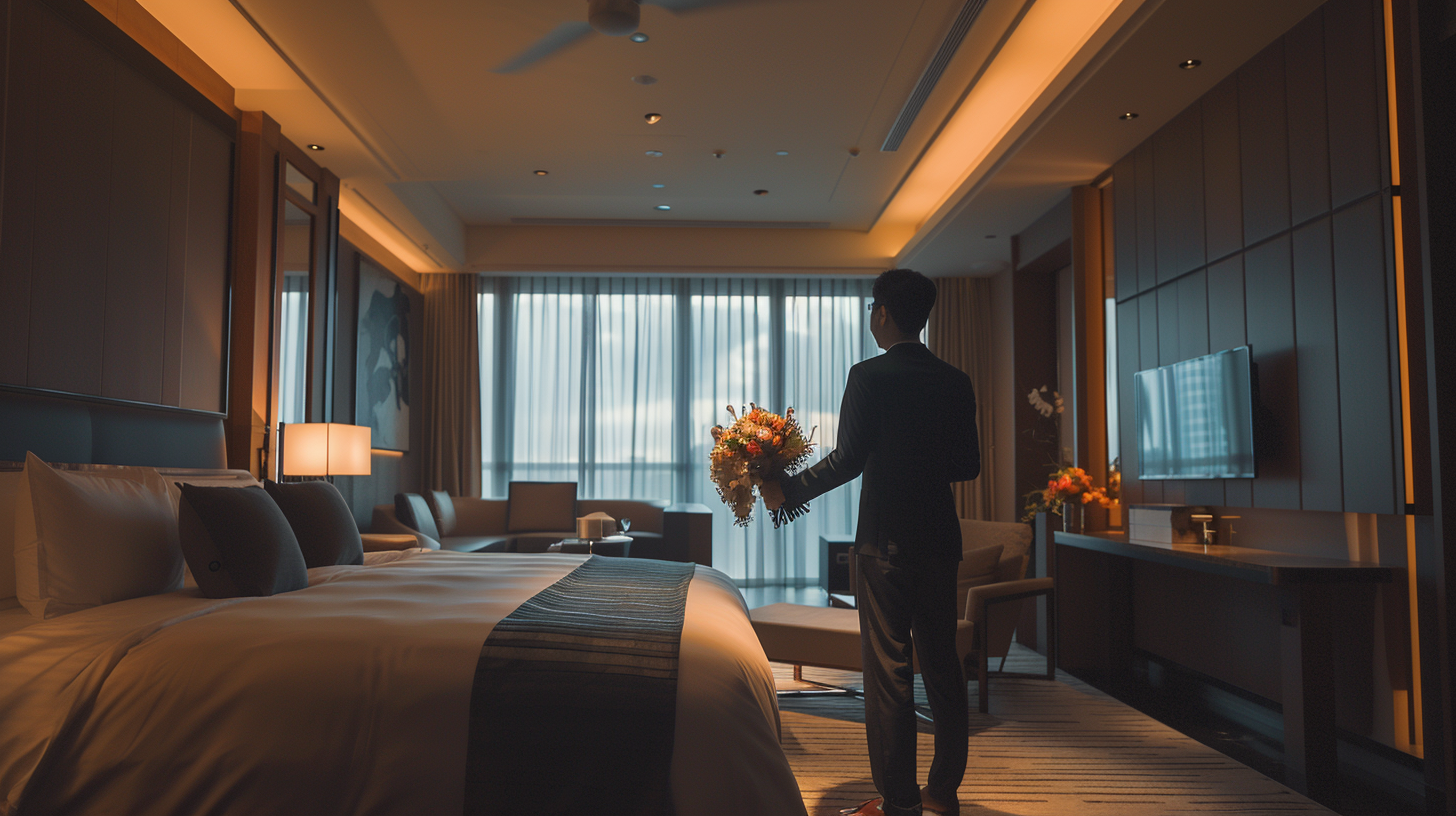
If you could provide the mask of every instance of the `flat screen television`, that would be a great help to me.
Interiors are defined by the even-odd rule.
[[[1253,423],[1254,384],[1249,347],[1245,346],[1135,373],[1134,378],[1135,424],[1139,477],[1146,480],[1183,479],[1251,478],[1255,476],[1254,428]]]

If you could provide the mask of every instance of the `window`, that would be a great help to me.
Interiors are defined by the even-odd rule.
[[[613,278],[483,278],[479,297],[484,495],[505,495],[509,481],[523,479],[577,481],[582,497],[657,499],[700,502],[715,510],[715,564],[742,582],[808,584],[819,580],[818,536],[853,532],[859,483],[817,499],[809,516],[780,531],[760,521],[748,528],[735,528],[707,476],[711,426],[731,421],[725,406],[757,402],[777,411],[793,405],[807,428],[818,427],[816,459],[832,449],[843,386],[850,366],[878,352],[867,327],[870,280],[804,280]]]

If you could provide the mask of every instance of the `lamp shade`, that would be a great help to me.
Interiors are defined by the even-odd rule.
[[[333,423],[292,423],[284,426],[282,452],[282,474],[288,476],[368,475],[372,472],[370,452],[372,436],[370,427]]]

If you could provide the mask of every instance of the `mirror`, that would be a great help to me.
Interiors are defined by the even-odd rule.
[[[277,334],[279,345],[279,421],[283,423],[307,422],[308,389],[307,384],[310,315],[309,306],[313,251],[313,216],[285,197],[283,222],[278,244],[278,270],[280,291]],[[289,163],[289,186],[297,189],[290,176],[296,169]]]

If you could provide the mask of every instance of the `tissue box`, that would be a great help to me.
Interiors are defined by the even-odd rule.
[[[578,518],[576,522],[577,528],[577,538],[582,540],[599,539],[614,535],[616,531],[616,523],[614,519],[602,512],[597,512]]]

